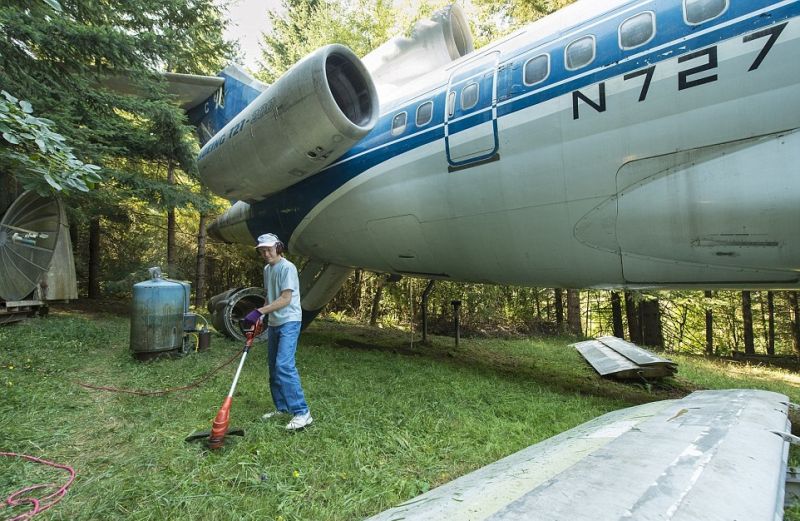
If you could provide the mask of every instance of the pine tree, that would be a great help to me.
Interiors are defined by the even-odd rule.
[[[359,56],[363,56],[389,39],[397,31],[397,20],[404,20],[393,8],[391,0],[358,0],[350,2],[315,0],[283,0],[282,14],[268,13],[273,29],[262,37],[262,54],[263,70],[256,75],[265,82],[272,83],[298,61],[318,48],[334,43],[346,45]]]
[[[208,207],[208,202],[187,182],[171,185],[165,181],[166,168],[171,164],[179,166],[184,181],[190,181],[195,169],[196,142],[181,110],[166,95],[160,71],[168,68],[180,72],[207,72],[207,66],[219,66],[231,54],[230,45],[223,43],[221,11],[213,0],[144,0],[137,2],[96,2],[92,0],[67,0],[60,4],[54,0],[8,1],[0,8],[0,25],[4,30],[0,43],[0,82],[11,94],[22,93],[44,116],[53,121],[54,129],[67,137],[77,156],[102,168],[106,179],[96,193],[70,198],[71,218],[90,224],[88,232],[90,249],[100,248],[103,225],[109,222],[130,220],[130,206],[137,205],[162,210],[171,207]],[[97,263],[101,258],[100,251],[91,251],[88,257]],[[88,268],[89,275],[100,273],[97,265]],[[128,94],[119,88],[120,83],[129,87]],[[91,279],[89,286],[96,289],[97,281]]]

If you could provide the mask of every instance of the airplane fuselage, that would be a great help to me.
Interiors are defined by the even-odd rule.
[[[250,205],[246,228],[252,237],[269,230],[290,239],[290,249],[337,265],[432,278],[495,283],[565,287],[797,287],[800,270],[800,131],[800,20],[800,1],[647,0],[580,2],[458,60],[409,87],[410,97],[382,102],[380,119],[370,134],[325,170]]]

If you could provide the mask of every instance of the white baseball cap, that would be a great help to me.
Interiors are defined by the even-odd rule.
[[[277,235],[270,233],[260,235],[257,239],[257,246],[254,248],[267,247],[271,247],[276,245],[280,241]]]

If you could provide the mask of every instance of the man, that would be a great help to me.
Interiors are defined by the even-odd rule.
[[[264,269],[264,284],[266,291],[265,305],[249,313],[244,321],[252,324],[262,319],[262,315],[268,315],[267,339],[268,344],[269,380],[271,393],[276,410],[262,415],[265,420],[282,413],[294,415],[285,428],[292,431],[304,428],[313,421],[306,403],[295,361],[295,355],[301,327],[302,313],[300,305],[299,282],[296,266],[284,257],[285,247],[275,234],[267,233],[258,237],[256,248],[267,263]]]

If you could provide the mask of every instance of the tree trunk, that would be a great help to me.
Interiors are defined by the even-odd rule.
[[[796,353],[800,356],[800,306],[798,302],[798,291],[788,291],[789,300],[793,313],[794,320],[792,322],[792,332],[793,346]]]
[[[769,340],[767,320],[766,313],[766,307],[764,303],[764,292],[757,292],[758,297],[760,313],[761,323],[761,330],[763,335],[764,345],[768,347]]]
[[[89,248],[88,257],[88,297],[91,299],[97,299],[100,295],[99,275],[100,261],[100,241],[101,229],[99,216],[93,216],[89,222],[89,235],[88,244]]]
[[[638,344],[642,343],[642,334],[638,316],[638,309],[632,293],[626,290],[624,293],[626,318],[628,322],[629,337],[631,342]]]
[[[745,353],[749,355],[755,355],[754,342],[753,327],[752,312],[751,295],[750,291],[741,291],[743,323],[744,329],[744,341]]]
[[[178,278],[176,263],[176,254],[175,235],[176,231],[175,212],[174,207],[170,206],[167,212],[167,272],[170,277],[174,278]],[[175,166],[171,161],[168,163],[167,176],[167,181],[169,185],[175,185],[175,176],[174,174]]]
[[[682,304],[681,309],[681,316],[679,324],[679,333],[677,341],[676,346],[680,347],[682,344],[685,332],[687,319],[688,319],[688,306]]]
[[[221,283],[219,280],[219,275],[217,267],[217,260],[212,256],[206,255],[206,283],[208,288],[207,293],[213,296],[223,291],[220,289]]]
[[[580,301],[580,295],[578,290],[568,289],[567,292],[567,319],[570,332],[577,336],[582,336]]]
[[[705,291],[704,296],[706,301],[705,318],[705,325],[706,339],[705,354],[709,356],[714,355],[713,344],[713,311],[709,302],[713,297],[712,291]]]
[[[78,226],[74,219],[71,219],[69,223],[69,234],[72,247],[72,251],[77,255],[78,249],[79,231]]]
[[[422,317],[422,344],[428,344],[427,331],[428,333],[428,305],[429,297],[435,285],[435,280],[429,280],[428,284],[423,292],[420,305]]]
[[[660,308],[658,299],[648,300],[640,302],[640,308],[642,316],[642,320],[641,324],[642,330],[642,340],[645,345],[663,348],[664,344],[663,336],[660,313]]]
[[[592,330],[592,323],[591,318],[592,320],[590,309],[591,311],[591,291],[586,291],[587,299],[585,310],[585,328],[586,336],[588,336]],[[578,293],[579,297],[579,304],[580,302],[580,293]]]
[[[559,332],[563,331],[564,314],[563,303],[562,288],[555,288],[554,293],[555,295],[554,300],[554,304],[556,319],[556,325]]]
[[[767,351],[768,355],[775,355],[775,334],[774,293],[768,290],[767,294],[768,316],[768,328]]]
[[[196,272],[195,285],[195,307],[199,310],[205,305],[206,287],[206,227],[207,217],[206,213],[200,213],[199,220],[197,242]]]
[[[370,318],[370,326],[376,326],[379,317],[380,311],[380,300],[381,302],[383,288],[386,282],[386,278],[381,276],[378,279],[377,285],[374,296],[372,302]]]
[[[621,298],[619,292],[613,291],[611,293],[612,317],[613,331],[613,335],[618,338],[624,339],[624,332],[622,316]]]
[[[350,305],[355,315],[360,317],[361,297],[361,289],[363,277],[363,272],[360,268],[354,271],[353,282],[353,291],[351,300]]]
[[[549,291],[546,289],[544,289],[544,294],[545,316],[545,321],[551,322],[553,313],[551,309],[551,305]]]

